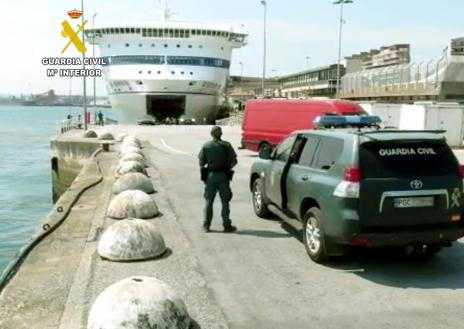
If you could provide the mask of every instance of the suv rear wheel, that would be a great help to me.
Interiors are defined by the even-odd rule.
[[[269,217],[270,213],[267,207],[268,204],[267,204],[264,193],[262,180],[263,179],[259,178],[253,182],[252,193],[253,208],[256,215],[261,218],[265,218]]]
[[[303,224],[303,240],[306,251],[311,259],[317,263],[321,263],[328,259],[327,249],[325,243],[323,228],[322,229],[321,213],[320,209],[314,207],[309,209],[306,213],[304,217]]]

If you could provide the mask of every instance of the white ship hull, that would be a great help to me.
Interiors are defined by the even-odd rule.
[[[184,117],[190,119],[195,119],[196,124],[204,124],[213,122],[216,116],[221,103],[220,97],[217,95],[200,95],[180,93],[176,93],[167,95],[164,93],[135,93],[131,94],[113,94],[109,96],[110,101],[113,107],[121,111],[121,123],[134,123],[135,118],[140,118],[147,114],[148,103],[147,100],[152,96],[165,97],[169,96],[178,97],[185,97],[185,113]]]
[[[195,119],[196,123],[213,123],[219,109],[228,78],[232,50],[245,44],[246,32],[234,32],[232,28],[176,22],[161,22],[153,26],[118,27],[98,28],[85,31],[89,41],[99,45],[101,56],[105,58],[106,64],[102,67],[111,104],[115,108],[122,111],[122,123],[135,123],[140,117],[149,114],[163,120],[168,117],[175,118]]]

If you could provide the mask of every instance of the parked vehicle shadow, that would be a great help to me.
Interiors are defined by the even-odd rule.
[[[451,248],[446,248],[435,256],[428,259],[422,259],[412,256],[401,254],[397,251],[376,249],[370,250],[364,249],[360,249],[350,253],[342,257],[335,257],[325,265],[333,269],[354,273],[364,279],[380,284],[390,286],[403,288],[442,289],[464,289],[464,244],[456,241]]]
[[[189,329],[201,329],[201,327],[192,317],[190,320],[190,324]]]
[[[302,230],[297,230],[293,227],[285,222],[281,222],[281,228],[284,230],[293,237],[295,238],[302,243],[303,243],[303,241]]]
[[[333,257],[324,265],[329,268],[354,274],[364,279],[378,284],[395,287],[406,288],[439,289],[464,289],[464,241],[462,242],[455,242],[452,247],[444,249],[436,255],[427,259],[404,254],[401,250],[388,248],[384,249],[377,249],[357,248],[350,251],[345,256]],[[303,243],[301,230],[297,230],[283,221],[280,226],[291,236]]]

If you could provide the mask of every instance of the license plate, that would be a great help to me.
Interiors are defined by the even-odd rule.
[[[434,197],[410,197],[406,198],[395,198],[394,201],[394,207],[397,208],[402,208],[423,207],[430,207],[434,206]]]

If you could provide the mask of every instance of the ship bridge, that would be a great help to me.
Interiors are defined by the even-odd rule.
[[[127,39],[145,39],[149,38],[160,39],[178,39],[183,40],[203,38],[219,41],[227,41],[232,47],[236,48],[241,47],[247,44],[247,39],[248,33],[242,30],[236,30],[232,27],[228,27],[220,25],[201,24],[197,24],[178,22],[160,22],[160,23],[148,25],[133,25],[104,27],[84,30],[87,41],[93,44],[100,44],[102,40],[109,39],[122,36]]]

